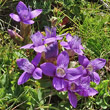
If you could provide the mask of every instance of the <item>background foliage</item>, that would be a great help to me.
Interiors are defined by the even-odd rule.
[[[97,57],[104,58],[108,61],[104,69],[98,71],[101,77],[101,83],[97,86],[93,83],[90,84],[98,90],[99,94],[94,97],[82,98],[84,97],[78,97],[78,105],[76,109],[73,109],[68,100],[67,93],[63,92],[58,92],[54,90],[51,84],[51,78],[43,76],[43,80],[37,80],[29,79],[29,81],[23,85],[19,86],[17,85],[17,81],[22,72],[18,68],[16,63],[16,59],[21,58],[28,58],[31,60],[35,55],[34,51],[21,50],[19,49],[22,44],[17,45],[10,37],[7,32],[7,28],[15,29],[19,33],[19,24],[12,20],[9,16],[10,13],[16,13],[15,9],[17,4],[20,0],[1,0],[0,3],[0,110],[110,110],[110,75],[109,71],[110,65],[109,61],[110,57],[110,13],[105,9],[97,2],[90,2],[86,0],[24,0],[25,4],[30,5],[30,7],[34,9],[39,8],[43,9],[43,13],[39,17],[34,19],[36,23],[32,27],[32,31],[35,32],[38,30],[42,31],[44,34],[44,26],[51,26],[51,23],[54,23],[57,28],[57,34],[61,34],[65,32],[70,33],[73,35],[77,34],[82,39],[82,43],[85,48],[85,52],[86,56],[90,59],[99,58]],[[110,0],[105,0],[106,3],[110,4]]]

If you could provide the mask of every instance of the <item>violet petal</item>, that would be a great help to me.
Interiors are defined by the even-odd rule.
[[[37,66],[39,63],[41,59],[41,53],[38,53],[31,62],[34,66]]]
[[[56,27],[52,27],[51,30],[51,37],[56,37]]]
[[[28,10],[27,6],[21,1],[20,1],[16,7],[16,9],[19,15],[23,10]]]
[[[31,34],[31,39],[35,47],[36,45],[36,47],[42,45],[43,43],[42,39],[43,35],[38,31],[38,32],[32,35]]]
[[[77,79],[83,75],[83,69],[81,65],[80,67],[74,68],[70,68],[66,70],[66,78],[69,80],[73,80]]]
[[[78,58],[79,63],[86,68],[89,63],[89,61],[87,57],[79,55]]]
[[[58,56],[58,44],[59,43],[55,42],[51,44],[47,47],[46,48],[45,56],[47,60],[49,58],[54,58]]]
[[[32,75],[34,79],[41,79],[42,77],[42,70],[40,68],[36,68],[33,73]]]
[[[18,81],[18,85],[24,84],[31,76],[32,75],[26,72],[23,72],[21,76],[19,77]]]
[[[21,20],[19,16],[17,14],[11,13],[10,16],[12,19],[18,22],[22,21]]]
[[[67,68],[69,63],[69,57],[67,52],[65,51],[64,51],[60,53],[57,59],[57,66],[64,66],[62,67]]]
[[[46,47],[43,45],[37,47],[35,47],[34,50],[39,53],[45,52],[46,51]]]
[[[34,21],[32,20],[27,20],[22,22],[25,24],[34,24]]]
[[[51,36],[51,31],[50,27],[45,26],[45,28],[46,38],[50,38]]]
[[[54,37],[50,38],[48,38],[44,40],[44,43],[47,44],[51,43],[56,41],[56,38]]]
[[[54,76],[55,75],[56,67],[54,64],[50,63],[44,63],[40,65],[41,68],[44,74],[48,76]]]
[[[73,51],[79,55],[83,55],[83,51],[81,50],[79,42],[77,42],[73,45],[75,46],[71,49],[75,50]]]
[[[82,76],[80,79],[80,83],[78,84],[85,88],[89,88],[90,86],[90,76]]]
[[[63,38],[64,37],[56,36],[57,41],[58,40],[62,40]]]
[[[64,47],[64,48],[68,50],[69,48],[70,50],[70,47],[68,43],[64,41],[62,41],[61,43],[60,41],[60,45]]]
[[[22,49],[30,49],[34,48],[34,45],[32,44],[28,44],[19,48]]]
[[[93,73],[93,82],[94,82],[98,85],[100,82],[100,77],[98,73],[94,72]]]
[[[69,43],[71,41],[73,37],[69,34],[68,35],[67,33],[66,38]]]
[[[52,27],[52,28],[45,26],[46,38],[56,37],[56,27]]]
[[[81,49],[81,39],[77,36],[75,36],[71,39],[72,40],[68,42],[70,46],[70,47],[73,51],[79,55],[82,55],[83,53],[83,51]]]
[[[95,89],[88,87],[90,88],[83,88],[77,93],[80,95],[85,97],[92,96],[96,95],[98,93]]]
[[[30,12],[31,19],[36,17],[40,15],[42,13],[42,9],[37,9]]]
[[[28,59],[20,58],[21,59],[17,59],[17,64],[20,69],[26,71],[24,72],[32,73],[35,68],[33,64],[28,61]]]
[[[54,77],[53,80],[53,85],[55,89],[60,91],[64,90],[64,92],[67,88],[67,83],[68,82],[64,81],[64,79],[56,77]]]
[[[72,92],[68,91],[68,95],[70,103],[75,109],[77,105],[77,98],[74,92]]]
[[[93,88],[89,88],[88,90],[88,94],[89,96],[93,96],[97,94],[99,94],[97,93],[99,92],[94,89]]]
[[[104,67],[106,63],[106,60],[101,58],[98,58],[93,60],[89,63],[94,67],[94,70],[98,70]]]

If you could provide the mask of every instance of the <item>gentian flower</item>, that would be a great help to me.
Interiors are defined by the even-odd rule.
[[[58,40],[62,40],[63,38],[61,37],[65,35],[66,34],[58,35],[57,37],[56,32],[56,27],[48,28],[50,27],[45,26],[45,30],[46,36],[45,35],[44,40],[45,44],[48,44]]]
[[[70,50],[71,50],[79,55],[82,55],[83,53],[82,49],[84,49],[82,45],[81,44],[81,39],[77,36],[73,36],[73,37],[69,34],[68,33],[66,37],[67,41],[68,42],[63,41],[60,43],[62,47],[63,46],[65,49]]]
[[[98,70],[104,67],[105,63],[106,65],[106,60],[101,58],[98,58],[91,61],[89,61],[87,57],[79,55],[78,60],[80,64],[84,67],[85,71],[85,75],[91,76],[90,77],[91,81],[96,82],[94,83],[99,84],[100,80],[100,78],[97,72],[95,71]]]
[[[77,68],[69,68],[68,70],[69,58],[68,53],[66,51],[62,51],[64,52],[61,52],[57,58],[57,66],[56,66],[53,64],[49,62],[44,63],[40,65],[40,66],[42,70],[45,75],[54,77],[53,80],[53,85],[55,89],[60,91],[62,90],[66,90],[67,83],[66,83],[65,79],[70,80],[74,80],[78,78],[82,75],[82,72],[83,70],[81,66]]]
[[[40,61],[41,57],[41,55],[39,52],[32,61],[31,63],[27,60],[29,59],[22,58],[18,59],[17,62],[18,67],[22,70],[24,70],[23,74],[22,74],[18,80],[18,85],[24,84],[31,76],[35,79],[41,79],[42,77],[42,70],[38,67],[37,66]]]
[[[13,13],[10,14],[10,17],[14,20],[18,22],[23,22],[25,24],[33,24],[34,22],[32,19],[36,17],[41,14],[42,10],[43,9],[37,9],[32,11],[30,10],[32,9],[28,8],[27,7],[21,0],[16,7],[16,8],[18,15]]]
[[[45,51],[46,49],[45,44],[44,46],[44,42],[42,38],[43,38],[43,36],[38,30],[38,32],[32,35],[30,36],[32,37],[30,37],[33,43],[32,44],[28,44],[20,48],[23,49],[21,48],[26,49],[34,49],[36,52],[41,53]]]
[[[85,97],[92,96],[96,95],[98,92],[94,89],[90,87],[90,77],[86,76],[87,77],[81,77],[78,79],[73,81],[69,81],[68,84],[68,86],[67,87],[69,100],[71,104],[75,109],[77,105],[77,96],[74,94],[77,93],[80,95]]]

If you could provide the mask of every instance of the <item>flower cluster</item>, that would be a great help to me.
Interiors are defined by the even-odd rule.
[[[54,27],[50,28],[45,26],[45,30],[46,36],[45,36],[40,32],[39,31],[34,34],[30,36],[32,43],[21,47],[21,49],[33,49],[37,54],[31,62],[30,63],[28,59],[22,58],[21,58],[17,60],[17,64],[20,69],[24,71],[23,73],[18,80],[18,85],[24,84],[31,76],[35,79],[41,79],[43,74],[50,77],[53,77],[53,87],[58,91],[68,91],[68,94],[69,100],[71,104],[74,108],[77,106],[77,98],[76,93],[80,95],[85,97],[92,96],[96,95],[99,92],[95,90],[96,89],[90,87],[90,82],[94,82],[98,85],[100,81],[100,77],[96,71],[104,67],[106,60],[101,58],[99,58],[89,61],[89,59],[85,56],[83,51],[84,49],[82,45],[81,44],[81,39],[77,36],[72,36],[69,34],[56,35],[56,28]],[[30,11],[30,9],[25,6],[22,2],[21,2],[20,1],[17,7],[17,11],[19,15],[10,14],[10,15],[14,20],[18,21],[22,21],[23,23],[27,23],[32,24],[33,22],[29,19],[33,18],[41,13],[41,10]],[[73,55],[77,55],[78,57],[79,66],[75,68],[76,67],[72,68],[69,67],[70,61],[70,56],[75,56]],[[66,40],[64,42],[64,36],[66,36]],[[41,63],[42,59],[46,62]],[[60,48],[58,48],[62,46],[63,50]]]

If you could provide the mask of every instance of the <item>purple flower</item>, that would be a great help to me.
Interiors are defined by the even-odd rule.
[[[45,26],[45,30],[46,36],[44,38],[45,44],[48,44],[54,42],[58,40],[62,40],[62,36],[66,35],[65,34],[59,35],[57,37],[56,32],[56,27],[48,28],[50,27]]]
[[[69,34],[68,33],[66,37],[67,41],[68,42],[63,41],[60,43],[65,49],[74,51],[76,53],[79,55],[82,55],[83,53],[82,49],[84,49],[82,45],[81,44],[81,39],[77,36],[73,36],[73,37]]]
[[[18,59],[17,62],[18,67],[22,70],[24,70],[23,74],[22,74],[18,80],[18,85],[24,84],[31,76],[35,79],[41,79],[42,77],[42,70],[38,67],[37,66],[40,61],[41,57],[41,54],[40,53],[36,55],[34,59],[33,59],[31,63],[27,60],[29,59],[22,58]]]
[[[46,51],[46,46],[45,48],[44,42],[42,38],[43,38],[43,36],[38,30],[38,32],[32,35],[31,34],[31,39],[33,43],[32,44],[28,44],[20,48],[23,49],[21,48],[26,49],[34,49],[36,52],[41,53]]]
[[[100,78],[98,74],[97,72],[96,74],[96,70],[98,70],[102,68],[103,68],[106,63],[106,60],[104,59],[98,58],[91,61],[89,61],[87,57],[79,55],[78,59],[80,64],[84,67],[85,71],[85,75],[86,75],[90,76],[90,80],[96,83],[97,84],[99,84],[100,80]]]
[[[53,85],[55,89],[60,91],[62,90],[66,90],[67,82],[66,83],[65,79],[70,80],[74,80],[78,78],[82,75],[82,72],[83,70],[81,66],[77,68],[69,68],[68,70],[69,58],[68,53],[66,51],[62,51],[64,52],[60,53],[57,59],[57,66],[56,66],[53,64],[48,62],[46,63],[41,64],[40,66],[42,70],[45,75],[54,77],[53,80]]]
[[[69,80],[67,87],[68,91],[68,94],[69,100],[71,104],[75,109],[77,105],[77,98],[75,94],[75,93],[79,93],[78,94],[85,97],[92,96],[96,95],[98,92],[94,89],[90,87],[90,77],[86,76],[87,77],[81,77],[78,79],[70,82]]]
[[[32,19],[36,17],[41,14],[42,10],[43,9],[37,9],[32,11],[30,10],[32,9],[28,8],[27,7],[21,0],[16,7],[16,8],[18,15],[13,13],[10,14],[10,17],[14,20],[18,22],[23,22],[25,24],[33,24],[34,22]]]

